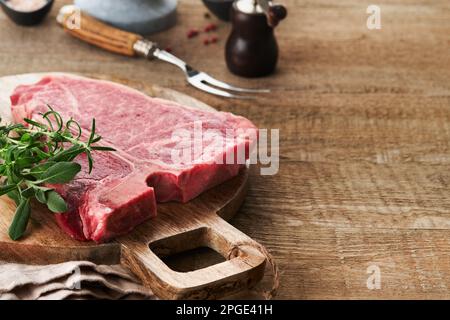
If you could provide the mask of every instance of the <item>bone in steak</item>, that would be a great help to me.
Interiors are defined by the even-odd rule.
[[[92,118],[96,119],[98,133],[106,143],[118,150],[112,153],[93,153],[95,163],[93,172],[89,175],[87,171],[86,159],[82,157],[77,158],[84,170],[69,184],[53,186],[68,202],[69,212],[56,215],[57,222],[64,231],[79,240],[91,240],[103,242],[131,231],[135,226],[156,215],[156,202],[176,201],[187,202],[208,189],[236,176],[243,165],[236,161],[230,164],[220,164],[222,159],[244,147],[246,159],[255,139],[249,132],[256,132],[256,128],[249,120],[229,113],[199,110],[183,106],[176,103],[156,98],[151,98],[135,90],[114,83],[84,78],[58,75],[43,78],[38,84],[17,87],[11,98],[13,119],[22,123],[24,118],[41,119],[39,113],[48,110],[46,104],[50,105],[66,119],[71,117],[80,122],[84,130],[89,131]],[[173,161],[172,151],[197,138],[194,134],[187,136],[181,135],[174,142],[173,133],[182,129],[190,133],[200,124],[202,130],[213,129],[222,139],[222,143],[214,137],[201,137],[201,153],[193,152],[191,159],[182,157],[182,161]],[[230,136],[229,129],[242,129]]]

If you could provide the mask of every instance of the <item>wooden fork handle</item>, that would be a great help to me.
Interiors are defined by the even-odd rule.
[[[58,23],[63,26],[63,27],[67,33],[86,42],[111,52],[127,56],[135,56],[136,54],[134,47],[138,41],[144,39],[140,35],[124,31],[108,25],[99,21],[92,17],[84,13],[78,8],[72,5],[62,7],[57,18]]]

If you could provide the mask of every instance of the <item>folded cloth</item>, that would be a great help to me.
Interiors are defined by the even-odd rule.
[[[0,261],[0,300],[52,300],[75,299],[137,299],[153,300],[157,299],[150,289],[144,287],[132,273],[120,265],[106,266],[84,261],[77,261],[45,266],[33,266],[18,264],[11,264]]]

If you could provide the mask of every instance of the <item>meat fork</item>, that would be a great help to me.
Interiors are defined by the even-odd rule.
[[[189,84],[201,90],[211,94],[228,98],[253,98],[253,96],[244,94],[253,94],[270,92],[270,90],[264,89],[249,89],[241,88],[227,84],[212,77],[206,73],[196,70],[182,60],[168,52],[159,48],[157,44],[149,40],[145,39],[140,35],[124,31],[105,24],[84,13],[78,7],[71,5],[62,7],[57,17],[58,23],[63,26],[68,33],[84,41],[112,52],[128,56],[140,56],[150,59],[156,58],[174,65],[180,68],[184,73]]]

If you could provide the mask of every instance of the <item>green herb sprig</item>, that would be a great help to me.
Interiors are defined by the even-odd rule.
[[[113,148],[93,145],[101,141],[102,137],[96,134],[96,128],[95,119],[93,119],[90,134],[86,141],[82,141],[83,134],[80,124],[71,118],[65,123],[60,114],[48,106],[49,111],[42,114],[42,122],[35,121],[30,119],[23,119],[30,126],[25,126],[21,124],[13,124],[0,126],[0,176],[2,180],[0,187],[0,196],[7,195],[14,200],[17,205],[14,218],[9,229],[10,239],[17,240],[23,236],[31,215],[31,207],[30,203],[33,198],[47,206],[49,210],[55,213],[63,213],[69,210],[65,201],[53,188],[47,186],[53,184],[66,184],[73,180],[82,169],[80,164],[74,162],[75,158],[82,154],[87,156],[90,174],[92,170],[94,162],[91,151],[115,151]]]

